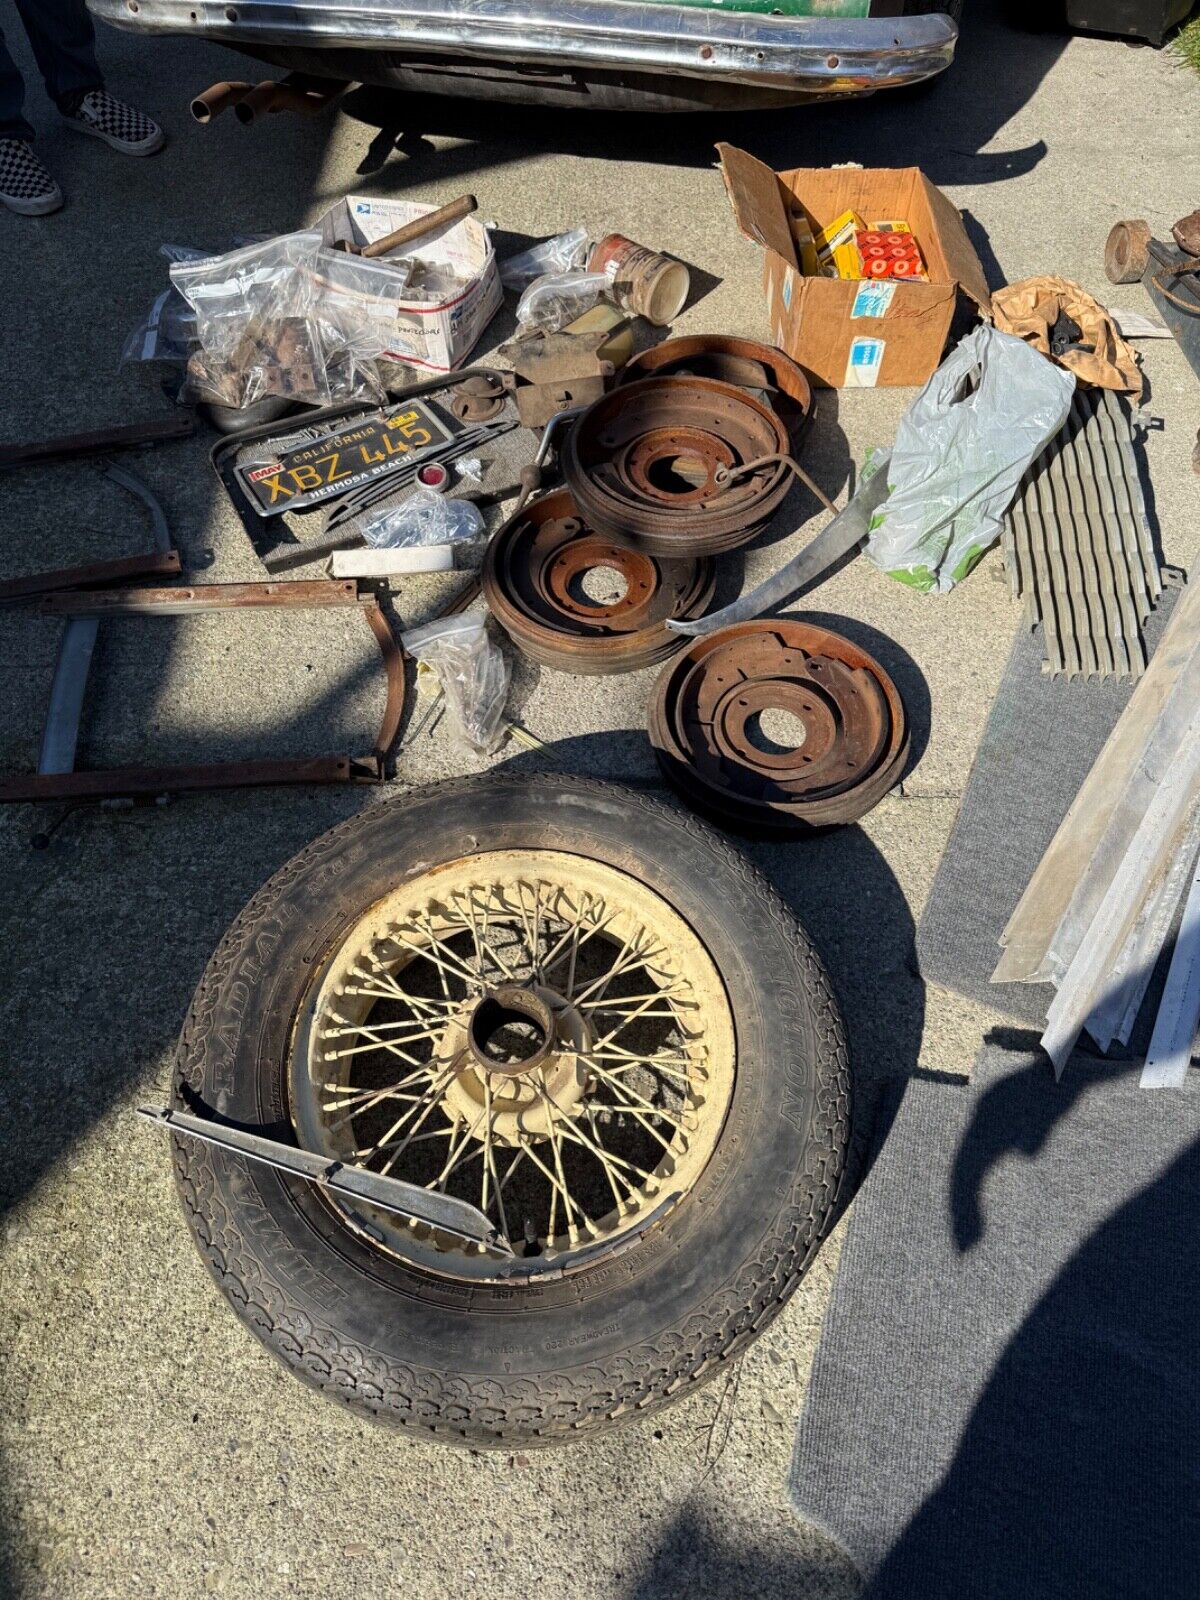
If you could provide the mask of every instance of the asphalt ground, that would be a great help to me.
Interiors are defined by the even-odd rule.
[[[134,811],[90,810],[67,816],[44,851],[29,846],[45,818],[24,805],[0,811],[4,1184],[0,1337],[4,1358],[0,1508],[7,1593],[64,1600],[205,1594],[335,1597],[404,1590],[428,1600],[509,1594],[661,1600],[739,1595],[839,1600],[857,1593],[857,1578],[834,1548],[790,1513],[783,1493],[791,1440],[837,1259],[836,1234],[785,1311],[726,1379],[662,1414],[563,1453],[476,1457],[415,1443],[359,1422],[292,1381],[224,1306],[191,1245],[161,1145],[132,1118],[135,1104],[166,1099],[171,1051],[188,1000],[219,934],[269,873],[338,819],[436,778],[479,769],[443,722],[401,747],[395,782],[382,790],[266,791],[196,797]],[[616,229],[683,256],[702,290],[677,327],[766,336],[758,251],[734,229],[711,147],[726,138],[776,165],[919,164],[960,206],[993,285],[1037,272],[1063,273],[1115,305],[1148,310],[1138,286],[1112,291],[1100,268],[1113,220],[1144,215],[1159,234],[1196,202],[1200,86],[1160,53],[1122,42],[1011,32],[990,3],[969,7],[957,66],[927,94],[758,116],[652,121],[408,102],[404,146],[373,174],[358,175],[374,130],[350,116],[195,128],[186,115],[190,94],[232,71],[227,52],[107,33],[100,42],[111,86],[159,116],[172,136],[162,156],[133,162],[64,130],[45,103],[15,23],[7,32],[28,77],[40,148],[69,197],[62,214],[34,222],[0,214],[6,335],[1,436],[7,440],[124,422],[163,410],[158,371],[118,364],[122,343],[166,281],[160,243],[226,248],[237,235],[291,229],[348,191],[443,201],[470,187],[510,244],[582,224],[595,235]],[[912,939],[1018,619],[994,555],[949,597],[919,597],[856,560],[802,606],[871,646],[898,681],[913,717],[916,760],[901,786],[859,826],[800,844],[749,846],[815,937],[839,991],[860,1083],[919,1070],[965,1074],[993,1017],[915,978]],[[81,765],[369,748],[383,699],[373,641],[349,618],[277,617],[176,620],[103,629],[80,754]],[[516,663],[511,710],[548,748],[537,758],[508,746],[498,757],[655,787],[643,716],[652,676],[570,678]],[[20,472],[3,479],[2,576],[135,552],[148,544],[142,516],[91,465]],[[1150,408],[1164,420],[1145,447],[1164,558],[1188,567],[1196,556],[1197,482],[1190,470],[1200,388],[1173,341],[1143,344]],[[137,457],[136,468],[161,496],[189,573],[206,580],[257,580],[262,572],[215,485],[202,437]],[[0,615],[0,759],[7,770],[33,770],[58,627],[28,610]],[[805,460],[826,491],[840,497],[868,447],[888,442],[911,392],[823,393]],[[765,542],[722,574],[723,596],[769,573],[817,524],[812,503],[796,495]],[[405,624],[430,616],[455,580],[428,577],[397,586],[394,608]]]

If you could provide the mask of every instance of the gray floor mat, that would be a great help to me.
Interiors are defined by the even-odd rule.
[[[1015,641],[973,765],[969,783],[917,931],[917,955],[922,977],[1039,1028],[1054,992],[1049,986],[989,983],[1000,953],[997,941],[1034,870],[1131,693],[1133,683],[1116,679],[1073,680],[1042,674],[1040,635],[1021,630]],[[1143,628],[1148,651],[1155,649],[1178,591],[1168,590]]]
[[[1200,1555],[1200,1394],[1194,1362],[1194,1308],[1200,1277],[1200,1097],[1194,1083],[1178,1091],[1139,1091],[1136,1068],[1073,1060],[1057,1085],[1044,1061],[986,1045],[968,1085],[912,1080],[855,1206],[797,1437],[791,1492],[798,1512],[840,1544],[867,1579],[870,1600],[1107,1600],[1166,1600],[1193,1593]]]

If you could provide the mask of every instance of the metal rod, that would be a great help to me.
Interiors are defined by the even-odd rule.
[[[89,672],[99,629],[98,618],[73,618],[66,623],[61,637],[44,727],[37,771],[41,775],[72,773]]]
[[[461,1199],[304,1150],[258,1134],[176,1110],[140,1107],[137,1114],[167,1132],[196,1140],[303,1179],[344,1198],[364,1202],[427,1225],[506,1256],[512,1256],[512,1250],[479,1208]]]
[[[1195,866],[1182,920],[1140,1082],[1142,1088],[1183,1087],[1200,1019],[1200,865],[1199,861]]]

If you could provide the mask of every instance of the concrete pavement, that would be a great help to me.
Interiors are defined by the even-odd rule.
[[[727,1381],[609,1438],[552,1455],[472,1457],[415,1443],[361,1423],[301,1387],[271,1361],[219,1298],[193,1250],[160,1145],[131,1118],[134,1104],[165,1097],[174,1037],[199,974],[222,930],[265,876],[323,829],[389,793],[267,791],[69,817],[45,852],[30,850],[31,809],[0,810],[2,1110],[5,1206],[0,1258],[0,1527],[7,1592],[24,1600],[213,1594],[334,1599],[401,1590],[429,1600],[537,1592],[553,1600],[769,1597],[850,1600],[858,1581],[836,1549],[790,1513],[783,1493],[793,1431],[837,1258],[835,1236],[788,1308]],[[121,422],[162,409],[150,370],[117,366],[122,342],[166,280],[160,242],[223,248],[238,234],[291,228],[349,190],[445,201],[469,186],[507,234],[538,237],[578,224],[660,244],[689,260],[712,286],[678,327],[766,336],[757,250],[737,234],[711,154],[716,137],[744,145],[775,165],[918,164],[963,208],[994,283],[1048,270],[1076,279],[1111,304],[1147,309],[1137,286],[1115,291],[1102,278],[1102,243],[1118,216],[1146,216],[1159,232],[1194,204],[1200,84],[1153,51],[1110,41],[1012,33],[989,2],[969,8],[958,65],[927,95],[745,118],[639,121],[424,103],[405,108],[407,154],[357,177],[373,130],[349,117],[193,127],[185,114],[189,95],[231,71],[224,51],[103,36],[110,85],[163,118],[173,143],[151,162],[126,161],[60,127],[27,74],[43,153],[69,196],[64,213],[36,222],[1,215],[7,337],[0,436],[9,439]],[[857,630],[895,674],[914,714],[920,758],[903,785],[855,830],[751,852],[796,907],[832,969],[863,1080],[917,1069],[967,1073],[990,1015],[917,982],[911,942],[1018,619],[993,557],[947,598],[916,596],[857,560],[813,595],[804,609]],[[104,630],[81,764],[365,747],[379,715],[381,686],[367,632],[310,618],[210,619]],[[650,675],[573,680],[518,663],[513,702],[523,723],[549,745],[541,764],[652,785],[657,777],[642,730]],[[126,501],[86,465],[6,477],[2,575],[143,550],[146,534]],[[1197,482],[1189,469],[1200,387],[1172,341],[1143,344],[1151,407],[1166,419],[1146,444],[1165,559],[1190,567],[1197,554]],[[215,486],[201,437],[137,459],[166,505],[189,571],[217,580],[255,580],[262,572]],[[33,769],[56,628],[31,613],[1,615],[0,762]],[[823,394],[807,465],[830,493],[844,493],[848,464],[890,437],[910,393]],[[398,786],[477,769],[442,724],[400,752]],[[432,577],[397,590],[400,615],[422,621],[447,590]],[[777,540],[745,557],[748,584],[769,573],[795,542]]]

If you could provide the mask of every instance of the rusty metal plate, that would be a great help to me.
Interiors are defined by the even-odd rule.
[[[791,483],[789,434],[779,415],[743,389],[702,377],[649,377],[623,386],[592,405],[576,422],[565,443],[562,458],[564,478],[587,524],[598,533],[658,557],[716,555],[748,543],[764,528],[787,494]]]
[[[747,831],[789,833],[853,822],[868,812],[901,777],[909,746],[906,716],[899,693],[885,669],[850,640],[820,627],[789,618],[742,623],[699,640],[667,667],[658,679],[649,714],[649,735],[664,774],[689,805],[727,824]],[[771,715],[783,713],[791,730],[786,740],[770,737]]]
[[[591,675],[619,673],[658,663],[677,650],[682,641],[665,628],[666,619],[699,616],[712,597],[714,578],[712,563],[703,559],[662,559],[631,549],[590,531],[568,492],[558,491],[534,501],[506,523],[489,543],[483,568],[483,591],[490,609],[521,650],[532,659],[555,670]],[[615,573],[617,593],[594,599],[583,586],[589,575],[605,570]]]
[[[811,387],[800,366],[777,348],[747,339],[711,334],[673,338],[632,358],[618,380],[623,384],[650,376],[696,376],[750,389],[780,414],[794,439],[800,433],[812,409]]]

